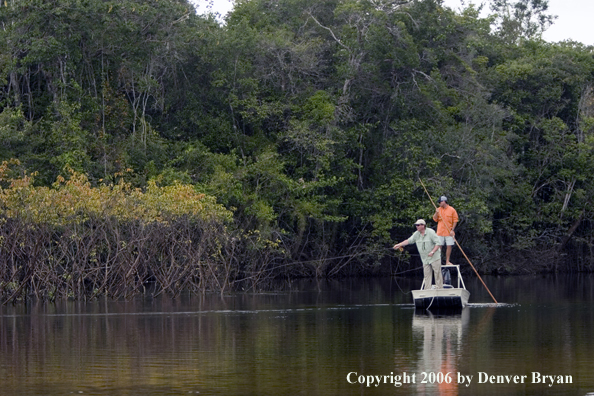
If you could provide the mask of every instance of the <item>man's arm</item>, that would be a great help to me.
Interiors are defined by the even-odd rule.
[[[453,236],[455,236],[455,232],[454,231],[458,223],[459,219],[458,215],[456,210],[452,207],[453,210],[452,215],[452,227],[450,231],[450,235]]]
[[[436,210],[433,216],[433,220],[436,222],[439,222],[440,216],[439,208],[436,208]]]
[[[428,254],[429,257],[433,257],[434,253],[442,247],[442,246],[438,244],[437,243],[434,247]]]
[[[407,246],[409,244],[408,239],[407,239],[393,246],[394,251],[395,250],[402,249],[403,246]]]

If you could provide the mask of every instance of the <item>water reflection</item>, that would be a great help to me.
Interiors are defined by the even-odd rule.
[[[592,278],[559,280],[544,278],[518,279],[488,279],[499,300],[515,304],[494,307],[487,295],[481,297],[480,284],[467,284],[473,296],[473,304],[452,315],[434,311],[415,311],[409,291],[419,283],[414,280],[409,285],[381,279],[321,283],[288,292],[223,296],[188,296],[175,300],[164,298],[134,301],[21,305],[0,307],[0,395],[171,395],[190,394],[211,395],[416,395],[583,395],[594,390],[594,339],[591,335],[594,324]],[[549,375],[572,375],[574,383],[551,386],[539,384],[480,384],[479,373],[494,375],[529,375],[533,372]],[[349,383],[346,376],[354,371],[353,378],[371,375],[416,375],[415,381],[397,387],[391,383],[369,388],[363,383]],[[475,376],[469,387],[457,381],[443,381],[447,372]]]
[[[421,341],[422,346],[417,363],[417,392],[421,394],[458,395],[456,374],[458,370],[457,362],[460,356],[463,343],[463,338],[469,323],[469,308],[465,308],[457,312],[445,312],[425,310],[416,310],[412,321],[413,339]]]

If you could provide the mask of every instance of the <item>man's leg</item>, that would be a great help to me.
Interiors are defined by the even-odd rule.
[[[423,265],[424,275],[424,289],[431,289],[432,281],[432,265]]]
[[[441,260],[437,260],[430,264],[433,270],[435,278],[436,287],[440,289],[443,288],[443,279],[441,269]]]
[[[446,264],[451,264],[450,262],[450,258],[452,250],[452,245],[447,245],[446,248]]]

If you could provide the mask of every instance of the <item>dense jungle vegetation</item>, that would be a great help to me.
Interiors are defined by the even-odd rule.
[[[0,194],[0,294],[5,302],[33,294],[41,298],[126,296],[152,288],[157,292],[177,293],[180,289],[221,290],[253,288],[274,277],[366,275],[389,272],[409,258],[388,248],[411,234],[416,218],[429,219],[434,211],[420,181],[434,198],[445,194],[462,217],[456,236],[477,268],[487,273],[594,270],[594,205],[594,49],[577,42],[547,43],[539,37],[555,19],[547,13],[546,0],[493,0],[486,18],[473,5],[460,12],[443,7],[440,0],[239,0],[223,23],[212,16],[199,16],[187,0],[6,0],[0,7]],[[455,248],[456,262],[464,261]]]

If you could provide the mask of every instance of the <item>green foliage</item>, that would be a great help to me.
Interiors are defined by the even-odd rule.
[[[26,120],[20,106],[16,108],[7,106],[2,109],[0,116],[0,141],[2,141],[2,145],[0,148],[0,158],[13,158],[21,155],[27,146],[27,136],[31,133],[32,123]]]
[[[544,0],[518,0],[514,2],[507,0],[494,0],[490,6],[495,15],[498,26],[497,32],[502,38],[511,43],[515,43],[522,39],[528,39],[540,36],[553,22],[556,17],[546,13],[548,9],[548,1]]]
[[[592,243],[594,231],[587,220],[591,215],[594,114],[592,49],[577,43],[548,44],[539,37],[553,19],[544,0],[494,1],[491,15],[482,19],[480,10],[472,5],[458,13],[433,0],[387,1],[241,0],[222,25],[212,18],[196,16],[189,1],[170,1],[26,0],[0,6],[0,134],[0,160],[20,159],[19,172],[36,172],[36,177],[19,187],[31,201],[19,204],[51,222],[99,215],[88,207],[72,212],[77,205],[65,198],[75,184],[97,208],[113,194],[124,194],[111,200],[137,206],[113,208],[115,212],[157,222],[161,215],[192,210],[173,198],[190,199],[192,187],[207,195],[198,202],[224,218],[231,213],[244,252],[252,252],[247,246],[267,247],[290,260],[309,260],[367,251],[370,262],[382,258],[375,251],[410,233],[410,224],[418,217],[429,218],[433,209],[418,181],[423,180],[434,198],[446,194],[463,218],[458,235],[474,253],[487,259],[502,250],[568,249],[572,243]],[[356,273],[358,268],[334,261],[310,272],[304,268],[284,275]],[[51,186],[66,167],[75,172],[70,180]]]

